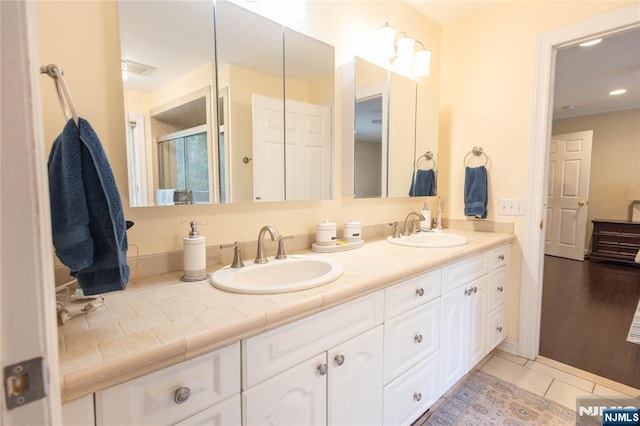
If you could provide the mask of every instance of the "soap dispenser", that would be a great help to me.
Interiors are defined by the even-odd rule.
[[[189,282],[200,281],[209,278],[209,275],[206,271],[206,252],[205,237],[199,235],[198,228],[199,223],[195,221],[189,222],[191,228],[187,237],[183,237],[184,259],[184,274],[180,280]]]
[[[425,202],[422,209],[421,213],[424,217],[424,220],[420,221],[420,230],[423,231],[429,231],[431,228],[431,213],[428,207],[428,203],[426,202]]]

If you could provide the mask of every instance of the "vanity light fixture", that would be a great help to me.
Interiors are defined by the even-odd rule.
[[[598,38],[596,39],[590,40],[579,44],[580,47],[588,47],[596,45],[602,42],[602,38]]]
[[[430,75],[430,69],[431,51],[427,50],[423,43],[403,32],[397,32],[395,28],[386,23],[377,30],[377,46],[383,59],[395,66],[404,70],[412,72],[414,76],[422,77]]]
[[[615,96],[616,95],[620,95],[625,93],[628,91],[625,89],[617,89],[609,92],[609,95]]]

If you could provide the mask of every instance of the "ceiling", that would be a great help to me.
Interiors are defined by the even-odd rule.
[[[600,44],[590,47],[569,46],[558,50],[556,64],[553,117],[557,119],[596,114],[640,107],[640,28],[608,36]],[[406,0],[410,5],[443,27],[467,17],[479,14],[498,6],[506,1],[454,1]],[[625,88],[627,94],[616,96],[609,95],[610,90]]]

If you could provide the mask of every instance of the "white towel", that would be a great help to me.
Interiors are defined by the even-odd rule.
[[[640,263],[640,250],[639,250],[635,257],[635,263]]]

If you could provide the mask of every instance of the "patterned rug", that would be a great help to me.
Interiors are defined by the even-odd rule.
[[[495,377],[478,371],[474,373],[428,418],[420,425],[505,425],[509,426],[528,425],[548,425],[552,426],[571,425],[576,425],[576,411],[564,407]]]
[[[632,322],[628,336],[626,340],[632,343],[640,344],[640,300],[637,308],[634,318]]]

